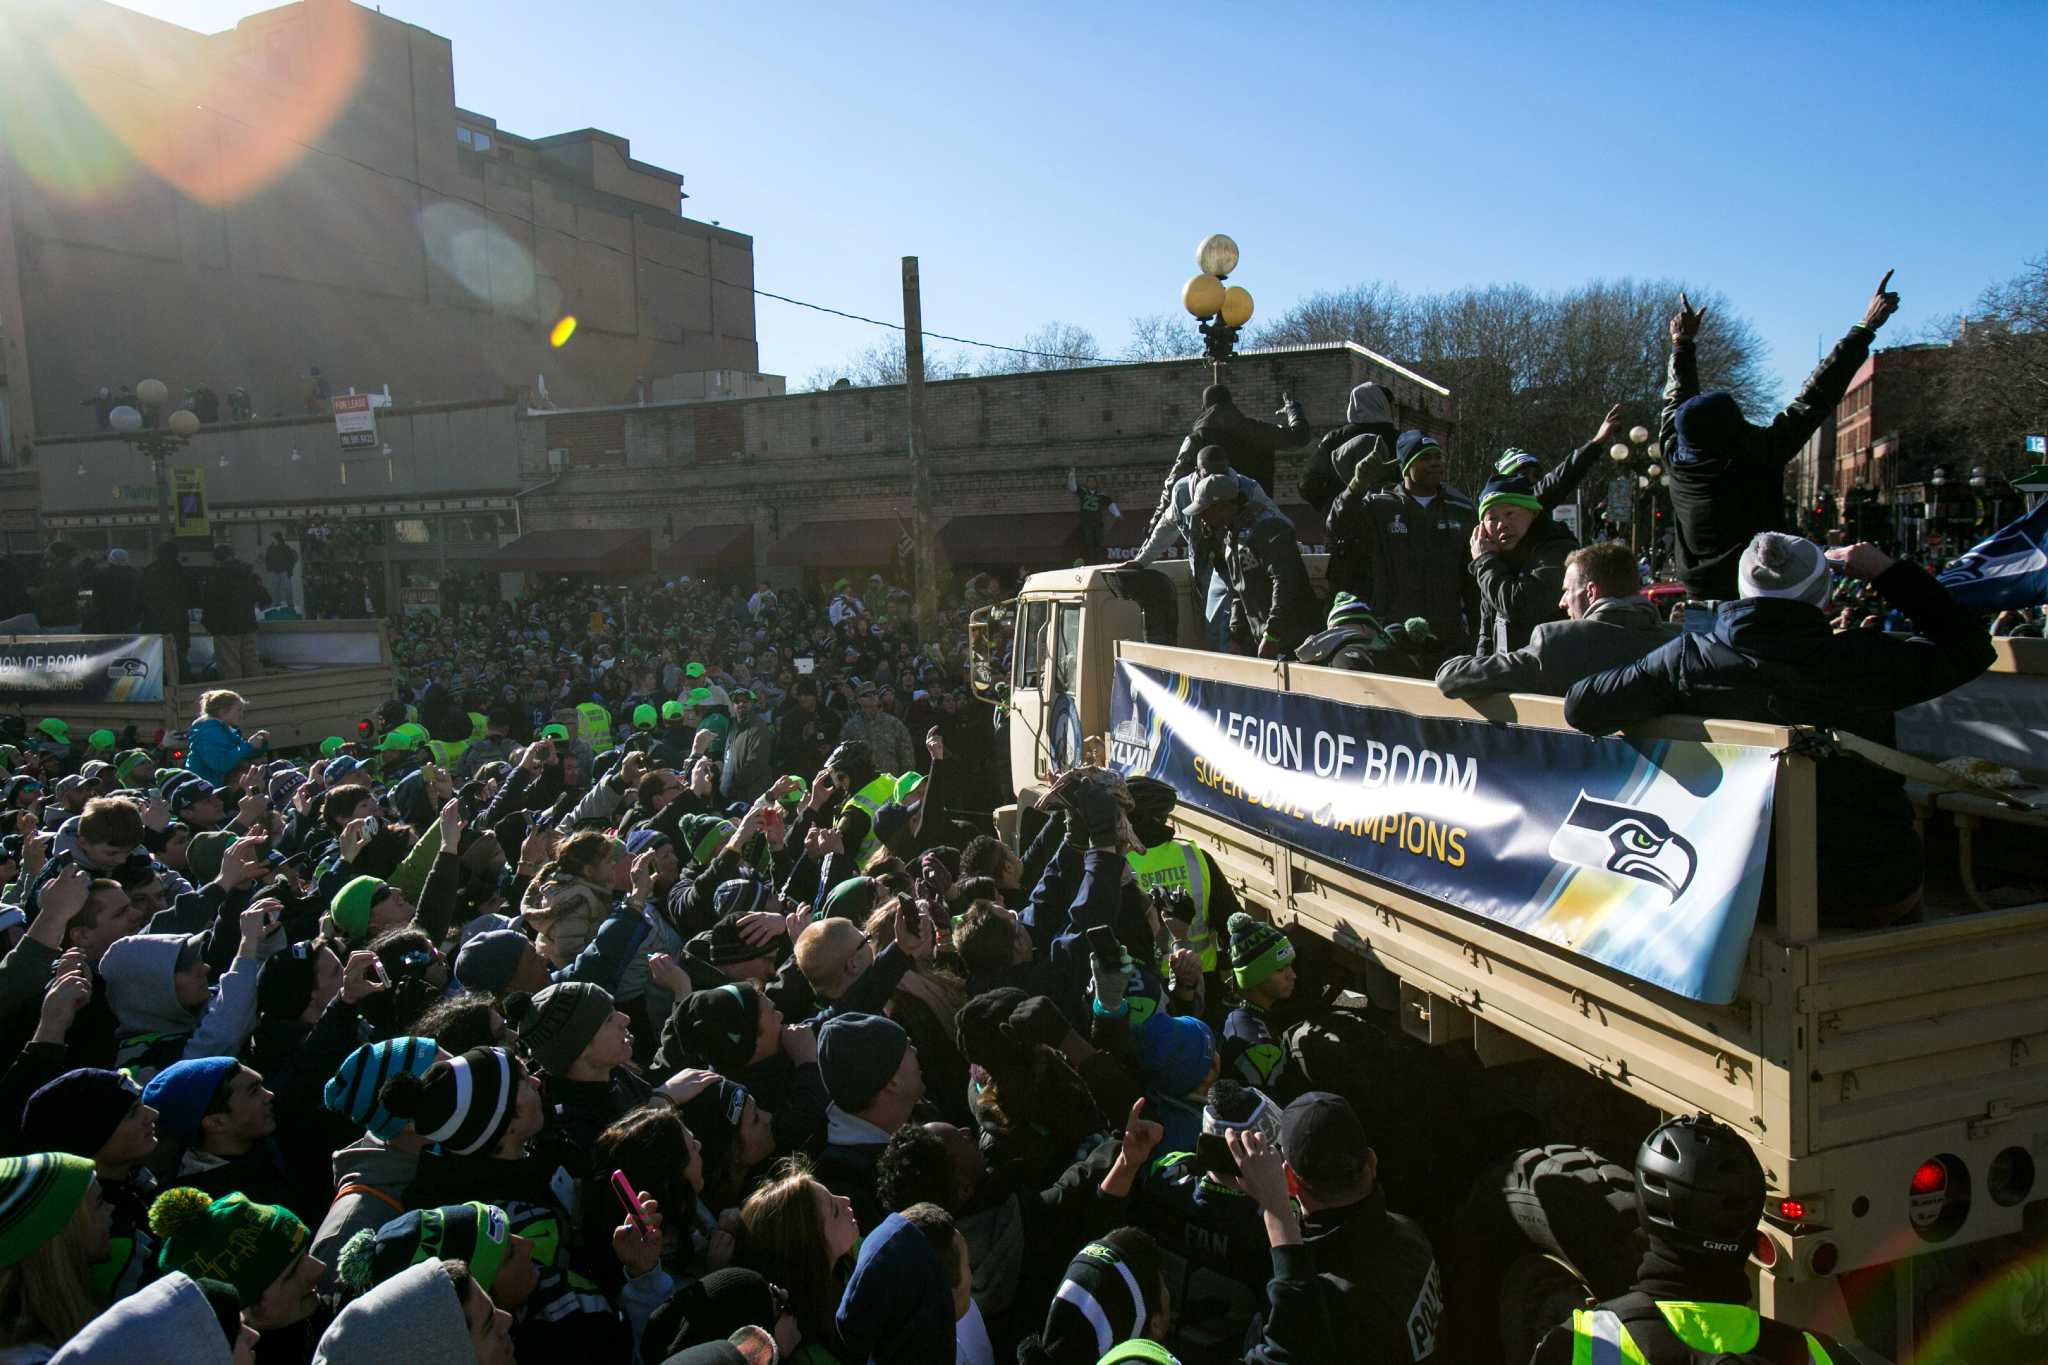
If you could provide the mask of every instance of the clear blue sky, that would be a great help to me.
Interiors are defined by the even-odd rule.
[[[687,175],[688,213],[754,235],[758,287],[879,317],[900,317],[899,257],[921,256],[927,328],[1006,343],[1053,318],[1085,326],[1114,355],[1133,315],[1175,310],[1199,238],[1229,231],[1244,250],[1238,276],[1268,316],[1312,290],[1381,277],[1418,290],[1514,279],[1545,290],[1601,276],[1677,276],[1717,286],[1757,325],[1788,388],[1812,365],[1817,335],[1838,336],[1889,266],[1905,302],[1885,337],[1903,339],[2048,249],[2042,189],[2048,8],[2031,0],[1986,4],[1283,5],[755,6],[624,0],[581,6],[525,0],[385,0],[384,10],[453,40],[457,101],[529,137],[592,125],[629,137],[636,155]],[[759,300],[762,369],[799,378],[887,335],[879,330]],[[268,6],[247,0],[126,0],[130,7],[208,32]]]

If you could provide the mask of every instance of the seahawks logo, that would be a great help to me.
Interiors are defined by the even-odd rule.
[[[1696,851],[1686,839],[1675,833],[1664,818],[1648,810],[1593,798],[1582,791],[1563,825],[1555,833],[1548,848],[1551,856],[1560,862],[1612,872],[1663,887],[1674,902],[1683,895],[1696,870]]]

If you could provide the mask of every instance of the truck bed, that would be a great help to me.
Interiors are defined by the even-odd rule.
[[[1932,1157],[1953,1161],[1964,1209],[1907,1236],[1967,1242],[2018,1231],[2036,1158],[2048,1161],[2048,902],[1954,915],[1891,930],[1822,934],[1815,921],[1811,760],[1785,752],[1791,731],[1742,723],[1665,718],[1630,734],[1766,746],[1779,753],[1773,835],[1777,898],[1760,908],[1733,1003],[1718,1005],[1682,998],[1558,946],[1353,870],[1196,808],[1176,811],[1175,824],[1214,855],[1237,895],[1326,939],[1356,966],[1378,1003],[1397,1005],[1407,1030],[1435,1044],[1470,1043],[1488,1065],[1547,1054],[1666,1113],[1706,1111],[1744,1131],[1759,1150],[1776,1196],[1798,1196],[1809,1212],[1803,1224],[1786,1228],[1777,1280],[1817,1277],[1802,1259],[1826,1241],[1840,1271],[1912,1253],[1897,1240],[1912,1223],[1914,1173]],[[1115,657],[1200,678],[1427,715],[1566,730],[1559,699],[1517,695],[1469,703],[1446,700],[1428,683],[1123,641]],[[1947,817],[1930,802],[1929,848],[1938,849]],[[2025,1158],[2028,1188],[2015,1196],[2007,1172]]]

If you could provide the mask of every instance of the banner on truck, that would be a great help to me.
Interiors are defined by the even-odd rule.
[[[164,697],[163,637],[159,635],[127,636],[0,636],[0,707],[60,707],[67,703],[90,704],[160,702]]]
[[[1173,785],[1181,802],[1370,876],[1552,943],[1690,999],[1722,1004],[1734,998],[1755,917],[1769,835],[1776,763],[1769,749],[1691,741],[1639,741],[1432,717],[1208,680],[1119,660],[1111,712],[1110,759],[1117,771]]]

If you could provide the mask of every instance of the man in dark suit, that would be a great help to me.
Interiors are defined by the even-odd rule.
[[[1447,698],[1467,698],[1502,692],[1526,692],[1562,696],[1577,680],[1638,660],[1675,636],[1677,629],[1664,623],[1642,593],[1636,559],[1625,544],[1612,542],[1579,548],[1567,557],[1561,604],[1570,619],[1537,625],[1527,647],[1504,653],[1455,657],[1444,662],[1435,674],[1438,687]]]

